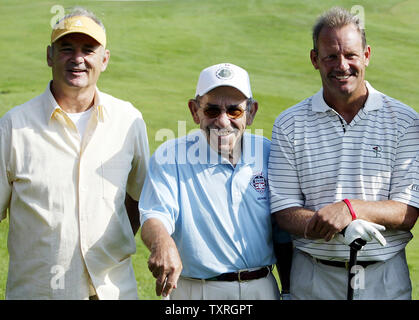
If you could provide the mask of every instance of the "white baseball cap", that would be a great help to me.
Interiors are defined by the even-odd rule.
[[[204,69],[200,74],[196,90],[196,95],[202,96],[217,87],[224,86],[228,86],[233,87],[237,89],[243,93],[247,98],[251,98],[252,96],[249,77],[247,71],[233,64],[227,63],[223,63],[214,65]]]

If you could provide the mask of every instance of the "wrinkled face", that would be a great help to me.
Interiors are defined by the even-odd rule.
[[[226,158],[232,159],[235,148],[240,147],[242,136],[247,125],[252,123],[257,110],[257,103],[254,103],[250,111],[246,112],[246,106],[247,98],[238,90],[232,87],[223,86],[214,89],[207,93],[198,102],[195,100],[189,100],[189,107],[195,123],[200,124],[200,128],[205,132],[208,142],[212,148]]]
[[[369,63],[370,55],[370,47],[363,48],[361,35],[354,25],[348,25],[338,29],[323,28],[319,34],[318,43],[318,52],[311,50],[311,60],[314,67],[319,70],[321,76],[325,98],[328,96],[337,98],[344,96],[350,96],[355,98],[361,94],[365,87],[364,81],[365,75],[365,70]]]
[[[53,80],[54,86],[64,89],[69,87],[74,88],[85,88],[95,86],[99,78],[101,72],[105,71],[109,60],[109,51],[104,49],[96,40],[86,35],[77,33],[73,33],[65,36],[56,41],[52,47],[48,47],[47,56],[47,60],[48,64],[52,69]]]

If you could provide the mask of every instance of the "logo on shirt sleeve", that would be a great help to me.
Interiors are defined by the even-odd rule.
[[[268,183],[266,178],[264,177],[262,173],[256,173],[252,178],[250,182],[251,186],[260,194],[263,195],[267,189],[268,187]],[[258,200],[262,199],[263,198],[258,198]]]

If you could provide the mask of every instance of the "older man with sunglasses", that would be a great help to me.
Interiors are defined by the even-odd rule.
[[[237,66],[225,63],[208,67],[201,72],[198,82],[195,99],[190,99],[188,105],[194,121],[202,129],[185,136],[165,143],[157,149],[150,161],[149,173],[146,179],[139,207],[141,215],[142,239],[150,250],[149,268],[156,280],[156,294],[166,296],[170,294],[170,299],[235,299],[279,299],[280,295],[276,281],[271,272],[272,266],[276,261],[272,241],[272,232],[267,180],[267,168],[270,143],[268,139],[245,132],[246,126],[251,125],[258,109],[258,103],[253,100],[248,74],[245,70]],[[284,237],[284,243],[290,238]]]

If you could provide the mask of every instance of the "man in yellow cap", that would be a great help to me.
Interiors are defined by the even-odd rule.
[[[6,293],[6,299],[137,299],[137,287],[131,257],[136,249],[134,236],[139,226],[138,202],[148,164],[149,150],[145,124],[139,111],[128,102],[120,100],[99,91],[96,85],[100,75],[106,68],[111,54],[106,48],[106,33],[102,23],[91,13],[78,7],[56,24],[51,35],[51,44],[47,49],[47,63],[52,69],[52,79],[43,94],[7,112],[0,120],[0,219],[6,218],[8,211],[10,222],[8,244],[10,262]]]

